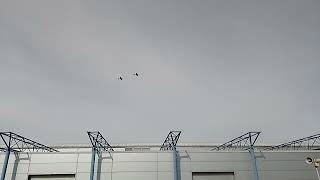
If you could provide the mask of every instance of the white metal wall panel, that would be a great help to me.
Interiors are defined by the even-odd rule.
[[[40,154],[31,154],[30,157],[33,163],[44,163],[42,162],[49,163],[66,163],[77,162],[78,154],[76,153],[70,154],[72,153],[47,153],[43,154],[39,153]]]
[[[197,162],[209,162],[216,161],[223,162],[248,161],[250,156],[249,152],[244,151],[242,152],[224,152],[214,151],[210,151],[208,152],[193,152],[183,153],[182,156],[184,155],[185,158],[182,158],[181,161],[187,161],[191,160]]]
[[[157,157],[158,161],[165,161],[172,162],[173,157],[173,153],[164,151],[162,152],[157,153]]]
[[[144,152],[137,153],[134,152],[130,153],[113,153],[112,156],[114,161],[120,162],[125,161],[123,162],[134,161],[136,162],[141,161],[157,161],[157,153]]]
[[[167,172],[168,171],[172,171],[173,167],[173,162],[158,162],[157,166],[159,167],[157,167],[158,171],[162,171],[163,173],[163,171]]]
[[[32,174],[71,174],[76,173],[76,171],[77,163],[75,162],[73,163],[32,163],[30,164],[29,173]]]
[[[121,173],[112,173],[112,180],[157,180],[157,172],[123,172]],[[168,180],[170,180],[169,178]]]
[[[128,179],[151,180],[169,180],[173,178],[172,152],[166,152],[158,151],[156,152],[111,152],[113,159],[111,159],[109,153],[103,153],[101,161],[96,158],[95,175],[95,180],[124,180]],[[91,152],[83,153],[75,153],[39,153],[19,154],[21,160],[17,161],[13,153],[10,157],[6,180],[27,180],[28,175],[43,174],[76,174],[76,180],[87,180],[90,174]],[[181,151],[178,166],[179,172],[182,180],[192,180],[192,173],[197,172],[234,172],[235,180],[248,180],[252,179],[251,163],[249,153],[247,152],[217,152],[213,151],[207,152],[191,152]],[[308,165],[304,161],[305,157],[320,157],[320,152],[298,152],[300,151],[286,152],[275,151],[273,152],[257,152],[258,157],[257,162],[259,172],[260,180],[317,180],[315,171],[313,167]],[[0,153],[0,167],[1,169],[4,158],[4,153]],[[101,162],[100,166],[97,161]]]
[[[78,157],[77,161],[80,163],[90,163],[91,161],[91,153],[86,153],[82,154],[79,154]]]
[[[157,175],[157,180],[163,180],[161,179],[166,180],[172,180],[173,178],[173,172],[158,172]]]
[[[113,172],[148,172],[156,172],[157,170],[157,166],[156,162],[114,162],[113,165]]]
[[[246,171],[250,170],[252,166],[250,161],[234,162],[216,162],[212,161],[214,162],[191,162],[192,172],[205,172],[226,171],[230,172],[236,170]]]

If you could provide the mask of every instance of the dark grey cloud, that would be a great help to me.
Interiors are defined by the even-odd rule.
[[[183,129],[182,142],[220,142],[250,130],[260,130],[264,132],[260,142],[280,142],[313,134],[318,132],[320,109],[319,61],[320,49],[320,2],[315,0],[300,1],[296,0],[266,1],[260,2],[247,0],[241,1],[141,1],[35,1],[0,1],[0,118],[1,130],[10,130],[50,143],[87,142],[85,130],[100,130],[112,142],[161,142],[168,131],[172,129]],[[134,72],[141,72],[140,79],[129,75]],[[118,81],[116,77],[123,73],[126,81]]]

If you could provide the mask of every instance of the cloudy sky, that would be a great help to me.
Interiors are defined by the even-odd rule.
[[[13,131],[41,142],[50,144],[71,143],[85,143],[89,141],[86,135],[86,130],[99,130],[112,143],[162,143],[169,130],[183,130],[181,142],[215,143],[225,141],[249,131],[255,130],[264,132],[258,143],[278,143],[319,133],[320,118],[320,0],[268,0],[263,1],[247,0],[186,0],[182,1],[112,0],[101,1],[59,0],[52,1],[40,0],[17,1],[13,0],[0,0],[0,131]],[[138,78],[131,75],[134,71],[142,74]],[[119,75],[125,76],[123,81],[116,80]]]

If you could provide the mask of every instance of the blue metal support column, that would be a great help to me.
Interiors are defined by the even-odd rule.
[[[93,180],[94,178],[95,163],[96,151],[94,147],[92,147],[92,152],[91,165],[90,176],[90,180]]]
[[[177,152],[175,148],[173,151],[173,169],[174,173],[173,171],[174,175],[174,180],[178,180],[178,176],[177,165]]]
[[[173,154],[173,180],[178,180],[178,176],[177,159],[177,153],[176,146],[180,136],[181,132],[182,131],[170,131],[160,149],[161,150],[171,150]]]
[[[110,151],[114,151],[110,144],[109,144],[99,131],[94,131],[92,132],[87,132],[88,135],[91,143],[92,145],[92,156],[91,165],[90,176],[90,180],[92,180],[94,179],[95,163],[96,154],[98,154],[100,156],[103,151],[107,152],[111,155]]]
[[[10,149],[6,149],[6,153],[3,165],[1,176],[1,180],[4,180],[5,178],[6,173],[9,159],[10,153]]]
[[[259,177],[258,172],[256,159],[255,152],[253,146],[251,146],[249,150],[250,155],[252,164],[253,174],[253,179],[255,180],[259,180]]]

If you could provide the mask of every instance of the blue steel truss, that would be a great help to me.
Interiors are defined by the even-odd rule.
[[[58,150],[52,148],[36,142],[20,135],[16,134],[12,132],[0,132],[0,136],[3,141],[4,145],[5,143],[5,148],[1,148],[0,151],[5,151],[9,150],[13,152],[27,152],[25,151],[34,152],[58,152]]]
[[[102,151],[111,152],[109,151],[114,151],[110,144],[109,144],[99,131],[96,131],[92,132],[87,132],[93,148],[99,153],[101,153]]]
[[[320,134],[315,134],[317,135],[314,135],[303,138],[285,143],[278,145],[269,147],[264,150],[297,150],[301,149],[312,150],[320,150],[319,145],[320,147]]]
[[[161,150],[176,150],[176,146],[180,136],[181,132],[182,131],[170,131],[160,149]]]
[[[216,151],[222,150],[226,150],[228,149],[233,150],[231,149],[236,150],[236,149],[249,150],[247,149],[253,147],[259,136],[261,132],[248,132],[234,139],[223,144],[212,149],[210,150],[218,150]]]
[[[0,148],[0,151],[4,151],[5,152],[5,156],[2,170],[0,180],[5,180],[6,173],[8,165],[10,154],[12,152],[58,152],[58,151],[52,148],[36,142],[25,137],[19,135],[12,132],[0,132],[0,136],[4,144],[5,144],[5,148]]]

